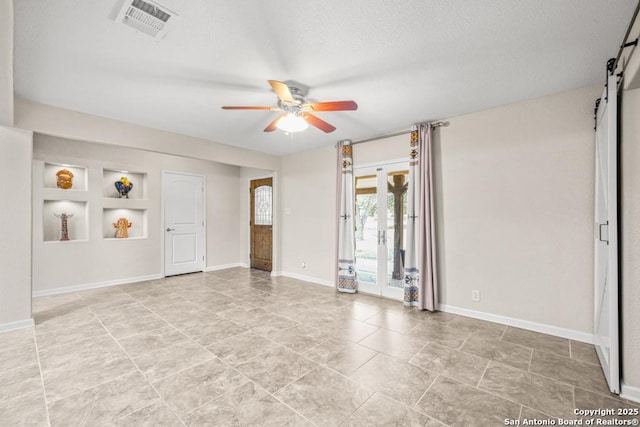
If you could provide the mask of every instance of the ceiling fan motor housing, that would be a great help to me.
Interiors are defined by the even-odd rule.
[[[298,116],[302,114],[302,105],[306,104],[306,100],[304,94],[299,88],[291,86],[287,86],[294,100],[294,103],[284,101],[278,97],[277,102],[278,107],[287,113],[292,114]]]

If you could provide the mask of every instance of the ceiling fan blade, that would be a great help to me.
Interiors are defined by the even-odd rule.
[[[309,113],[304,113],[302,116],[308,123],[327,133],[333,132],[336,128],[332,125],[316,116]]]
[[[311,103],[305,104],[303,108],[310,107],[310,111],[311,110],[315,112],[324,111],[338,111],[353,110],[357,110],[358,106],[356,102],[351,100],[346,101],[339,101],[323,102]]]
[[[272,132],[276,130],[277,128],[276,126],[278,122],[281,118],[285,116],[285,114],[278,115],[264,130],[264,132]]]
[[[295,101],[288,87],[285,83],[279,81],[271,80],[267,80],[277,95],[283,102],[294,103]]]
[[[261,106],[222,106],[221,108],[225,110],[264,110],[275,111],[279,111],[281,110],[277,107]]]

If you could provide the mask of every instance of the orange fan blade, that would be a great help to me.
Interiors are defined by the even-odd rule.
[[[279,81],[271,80],[267,80],[277,95],[283,102],[294,103],[295,101],[288,87],[285,83]]]
[[[222,109],[229,110],[263,110],[276,111],[280,111],[280,109],[276,107],[262,106],[223,106]]]
[[[285,114],[281,114],[272,121],[264,130],[264,132],[272,132],[276,130],[277,129],[276,125],[279,120],[283,117],[285,116]]]
[[[356,102],[351,100],[346,101],[338,101],[326,102],[308,103],[303,107],[310,107],[311,110],[316,112],[323,111],[338,111],[353,110],[357,110],[358,106]]]
[[[309,113],[304,113],[302,116],[308,123],[327,133],[333,132],[336,128],[332,125],[321,119],[316,116]]]

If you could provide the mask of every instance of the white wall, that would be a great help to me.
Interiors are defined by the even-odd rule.
[[[0,224],[2,224],[2,236],[0,240],[0,330],[32,324],[31,315],[31,173],[32,133],[0,126],[0,180],[3,184],[3,196],[0,200]]]
[[[640,119],[640,89],[623,92],[622,125],[622,132],[620,156],[621,160],[621,186],[622,190],[621,209],[621,247],[622,251],[621,262],[622,266],[621,277],[622,289],[621,294],[622,308],[622,376],[625,384],[636,388],[636,399],[640,399],[640,218]]]
[[[13,0],[0,0],[0,126],[12,126],[14,117],[13,104],[13,21]]]
[[[450,126],[436,130],[435,153],[439,265],[442,303],[451,306],[539,323],[586,333],[592,330],[593,285],[592,280],[593,164],[593,103],[600,89],[591,87],[450,119]],[[315,277],[321,281],[333,281],[335,190],[335,149],[329,147],[283,158],[281,171],[283,182],[283,208],[291,208],[291,215],[283,214],[282,254],[284,271]],[[355,145],[354,150],[354,165],[400,158],[408,153],[408,135]],[[482,297],[480,304],[471,302],[471,289],[480,289]],[[309,265],[306,271],[299,266],[303,260]]]
[[[150,128],[38,103],[28,100],[16,98],[15,103],[15,127],[50,135],[79,140],[97,142],[195,158],[233,165],[277,170],[280,162],[279,157],[215,142]]]
[[[92,143],[36,134],[34,140],[34,161],[41,161],[84,166],[88,168],[89,182],[88,194],[89,204],[89,239],[85,242],[42,242],[41,227],[42,216],[38,207],[41,202],[41,176],[34,176],[34,237],[33,242],[34,292],[41,293],[67,287],[119,281],[135,278],[160,275],[162,271],[162,248],[164,235],[161,220],[161,170],[184,172],[205,175],[207,192],[206,203],[207,242],[206,259],[208,268],[238,263],[241,244],[238,234],[240,201],[238,193],[240,178],[240,168],[213,162],[102,144]],[[146,239],[104,240],[102,229],[102,168],[117,169],[147,173],[147,201],[140,202],[148,207],[148,235]]]
[[[283,157],[281,169],[281,197],[280,201],[282,272],[286,274],[307,277],[323,283],[333,283],[335,244],[335,171],[336,153],[334,147],[327,147]],[[307,266],[306,270],[301,267],[303,261]]]

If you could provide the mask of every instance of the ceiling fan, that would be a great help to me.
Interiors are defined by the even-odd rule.
[[[261,106],[223,106],[222,109],[229,110],[258,110],[281,111],[283,112],[270,123],[264,130],[264,132],[271,132],[279,129],[289,132],[298,132],[306,129],[309,124],[327,133],[332,132],[337,128],[311,113],[313,112],[356,110],[358,107],[356,102],[351,100],[345,101],[318,102],[312,103],[306,102],[305,95],[302,90],[296,87],[290,86],[283,82],[272,80],[268,80],[269,83],[278,97],[277,107]]]

